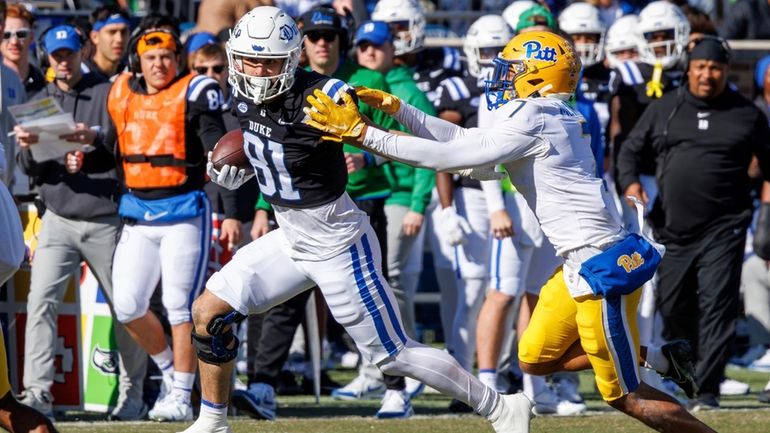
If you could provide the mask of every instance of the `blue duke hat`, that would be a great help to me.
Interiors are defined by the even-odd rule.
[[[358,45],[364,42],[369,42],[377,46],[383,45],[386,42],[392,42],[392,36],[388,24],[381,21],[368,21],[361,24],[357,30],[355,36],[355,45]]]
[[[81,49],[81,39],[75,27],[68,25],[61,25],[50,29],[46,32],[44,40],[44,46],[46,51],[51,54],[60,49],[69,49],[76,52]]]

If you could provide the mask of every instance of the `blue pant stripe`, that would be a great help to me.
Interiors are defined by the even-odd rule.
[[[372,296],[367,287],[361,266],[358,249],[354,243],[349,249],[351,257],[354,274],[359,293],[366,309],[372,318],[375,326],[376,331],[385,348],[391,356],[397,353],[395,345],[391,340],[386,328],[379,309],[376,306]]]
[[[456,278],[458,280],[462,279],[461,269],[460,268],[458,246],[454,246],[456,247],[453,247],[454,255],[454,263]]]
[[[188,309],[191,310],[193,302],[200,294],[203,288],[204,283],[203,278],[208,264],[208,260],[211,246],[212,230],[212,218],[210,202],[204,193],[202,193],[201,199],[204,206],[202,217],[200,245],[201,249],[196,268],[196,272],[193,281],[193,285],[188,296]]]
[[[501,261],[501,253],[503,245],[502,242],[504,241],[501,239],[495,239],[496,250],[494,262],[495,276],[495,289],[500,290],[501,288],[501,279],[500,275]]]
[[[611,342],[614,349],[614,353],[617,355],[616,364],[619,368],[620,379],[625,386],[627,392],[631,392],[637,389],[639,385],[636,366],[637,361],[634,357],[630,346],[634,342],[630,342],[627,337],[622,300],[623,297],[615,297],[611,298],[606,298],[604,303],[606,307],[607,323],[607,329],[604,330],[609,333],[608,337]]]
[[[371,278],[384,305],[392,326],[394,329],[402,344],[406,344],[406,337],[403,331],[401,324],[396,320],[397,316],[389,297],[388,297],[382,284],[375,266],[374,259],[367,235],[364,234],[361,240],[366,258],[367,267]]]

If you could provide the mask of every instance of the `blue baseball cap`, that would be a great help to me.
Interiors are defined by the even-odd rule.
[[[388,23],[381,21],[368,21],[361,24],[357,30],[355,36],[355,45],[358,45],[364,42],[369,42],[377,46],[383,45],[386,42],[392,42],[393,40]]]
[[[207,45],[213,44],[217,44],[220,42],[215,35],[211,33],[205,32],[199,32],[201,33],[196,33],[190,36],[187,41],[187,53],[190,54]]]
[[[44,46],[47,52],[51,54],[61,49],[69,49],[76,52],[80,50],[82,46],[80,36],[75,27],[68,25],[61,25],[50,29],[46,32],[44,40]]]

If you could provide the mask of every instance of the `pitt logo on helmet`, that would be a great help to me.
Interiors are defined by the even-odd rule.
[[[645,262],[639,252],[635,252],[629,256],[630,255],[625,254],[620,256],[617,261],[617,265],[623,267],[626,273],[630,273],[634,270],[640,267]]]
[[[526,49],[525,58],[532,59],[556,63],[557,61],[557,56],[555,48],[549,47],[542,48],[542,44],[540,42],[533,40],[524,43],[524,48]]]

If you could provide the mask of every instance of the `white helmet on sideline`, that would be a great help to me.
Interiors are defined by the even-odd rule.
[[[502,16],[511,28],[515,30],[518,24],[519,19],[522,13],[538,3],[534,1],[530,0],[517,0],[512,2],[509,6],[504,9]]]
[[[644,40],[637,30],[638,20],[638,16],[631,14],[618,18],[607,31],[605,43],[605,55],[611,68],[617,68],[624,60],[633,60],[636,58],[621,59],[616,56],[616,52],[634,50],[637,58],[642,49]]]
[[[467,59],[469,73],[477,78],[480,74],[483,67],[491,65],[493,60],[510,40],[513,36],[513,32],[503,18],[498,15],[484,15],[476,20],[469,28],[464,39],[463,49]]]
[[[581,57],[581,61],[584,67],[591,66],[603,60],[606,26],[600,16],[599,9],[588,3],[578,2],[571,4],[562,11],[558,18],[559,27],[568,34],[572,35],[581,34],[596,35],[597,42],[581,43],[575,43],[575,48]]]
[[[423,47],[425,35],[425,27],[426,25],[425,14],[421,6],[414,0],[381,0],[377,2],[371,16],[372,20],[386,22],[390,25],[395,51],[395,55],[402,55],[416,51]]]
[[[272,6],[261,6],[253,9],[241,18],[231,32],[231,36],[225,46],[228,58],[229,82],[235,92],[249,99],[258,105],[275,97],[289,90],[294,82],[296,68],[298,67],[302,43],[302,36],[294,20],[286,13],[280,9]],[[243,58],[285,59],[281,71],[278,75],[267,77],[258,77],[244,74]]]
[[[686,17],[679,7],[667,1],[659,0],[648,4],[639,14],[638,30],[644,39],[644,44],[640,53],[640,61],[653,65],[659,60],[665,68],[670,68],[676,65],[687,47],[690,30],[690,26]],[[667,39],[660,41],[652,40],[655,34],[662,32],[667,33]]]

